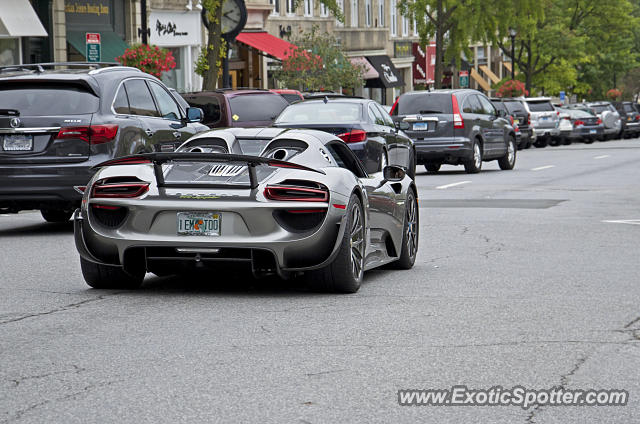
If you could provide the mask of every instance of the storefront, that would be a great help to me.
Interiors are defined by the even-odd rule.
[[[101,45],[100,62],[115,62],[116,57],[122,55],[128,46],[125,42],[125,13],[124,0],[75,0],[65,2],[65,14],[67,45],[67,61],[86,61],[86,33],[99,33]]]
[[[0,66],[19,64],[23,64],[23,39],[30,37],[47,37],[48,35],[32,6],[28,0],[12,0],[10,5],[3,4],[0,8]]]
[[[402,74],[400,72],[392,62],[389,56],[383,55],[378,56],[367,56],[366,58],[375,70],[379,74],[379,78],[369,79],[365,81],[365,88],[369,88],[369,98],[375,99],[377,101],[382,104],[387,104],[387,89],[391,89],[404,86],[405,84]]]
[[[296,46],[287,41],[274,36],[264,31],[247,31],[239,34],[236,38],[236,47],[235,52],[230,58],[230,71],[233,79],[233,73],[236,72],[237,78],[234,79],[240,86],[262,88],[275,87],[275,81],[269,76],[269,69],[275,70],[279,68],[279,65],[289,54]]]
[[[166,84],[180,92],[191,92],[200,90],[202,79],[195,74],[194,67],[201,48],[202,38],[202,26],[199,12],[154,11],[149,14],[148,23],[150,31],[149,43],[170,50],[176,61],[176,66],[173,70],[163,73],[162,80]]]

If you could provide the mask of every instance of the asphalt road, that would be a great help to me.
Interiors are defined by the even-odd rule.
[[[491,162],[480,175],[466,175],[460,168],[446,167],[437,175],[418,174],[422,235],[416,265],[411,271],[374,271],[366,274],[363,288],[355,295],[331,295],[312,293],[279,283],[245,283],[238,276],[212,275],[209,282],[148,276],[144,288],[135,292],[91,290],[83,283],[69,225],[45,224],[37,212],[0,217],[0,422],[39,423],[146,422],[411,423],[419,422],[458,423],[628,423],[640,420],[640,278],[639,253],[640,225],[613,221],[640,220],[640,139],[520,151],[515,171],[504,172]],[[518,407],[399,407],[397,390],[448,388],[459,383],[474,388],[505,386],[626,389],[631,393],[627,407],[543,407],[525,410]]]

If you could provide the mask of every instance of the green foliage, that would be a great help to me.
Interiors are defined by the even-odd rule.
[[[364,70],[361,66],[355,66],[347,59],[335,38],[332,34],[320,32],[317,27],[313,27],[310,31],[302,33],[292,41],[297,47],[291,49],[287,58],[283,61],[279,70],[275,71],[274,76],[284,87],[307,91],[338,90],[342,87],[353,87],[362,86]]]

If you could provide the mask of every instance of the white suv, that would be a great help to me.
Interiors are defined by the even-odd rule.
[[[524,104],[531,116],[531,124],[537,135],[537,141],[533,144],[537,147],[544,147],[548,144],[557,145],[560,139],[559,118],[559,113],[551,103],[550,98],[546,97],[534,97],[530,98],[525,98]]]

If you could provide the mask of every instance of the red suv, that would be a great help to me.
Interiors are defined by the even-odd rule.
[[[182,97],[193,107],[201,108],[204,113],[203,123],[211,128],[232,127],[253,127],[270,126],[283,109],[288,106],[288,102],[279,94],[267,90],[253,89],[221,89],[217,90],[182,94]]]

